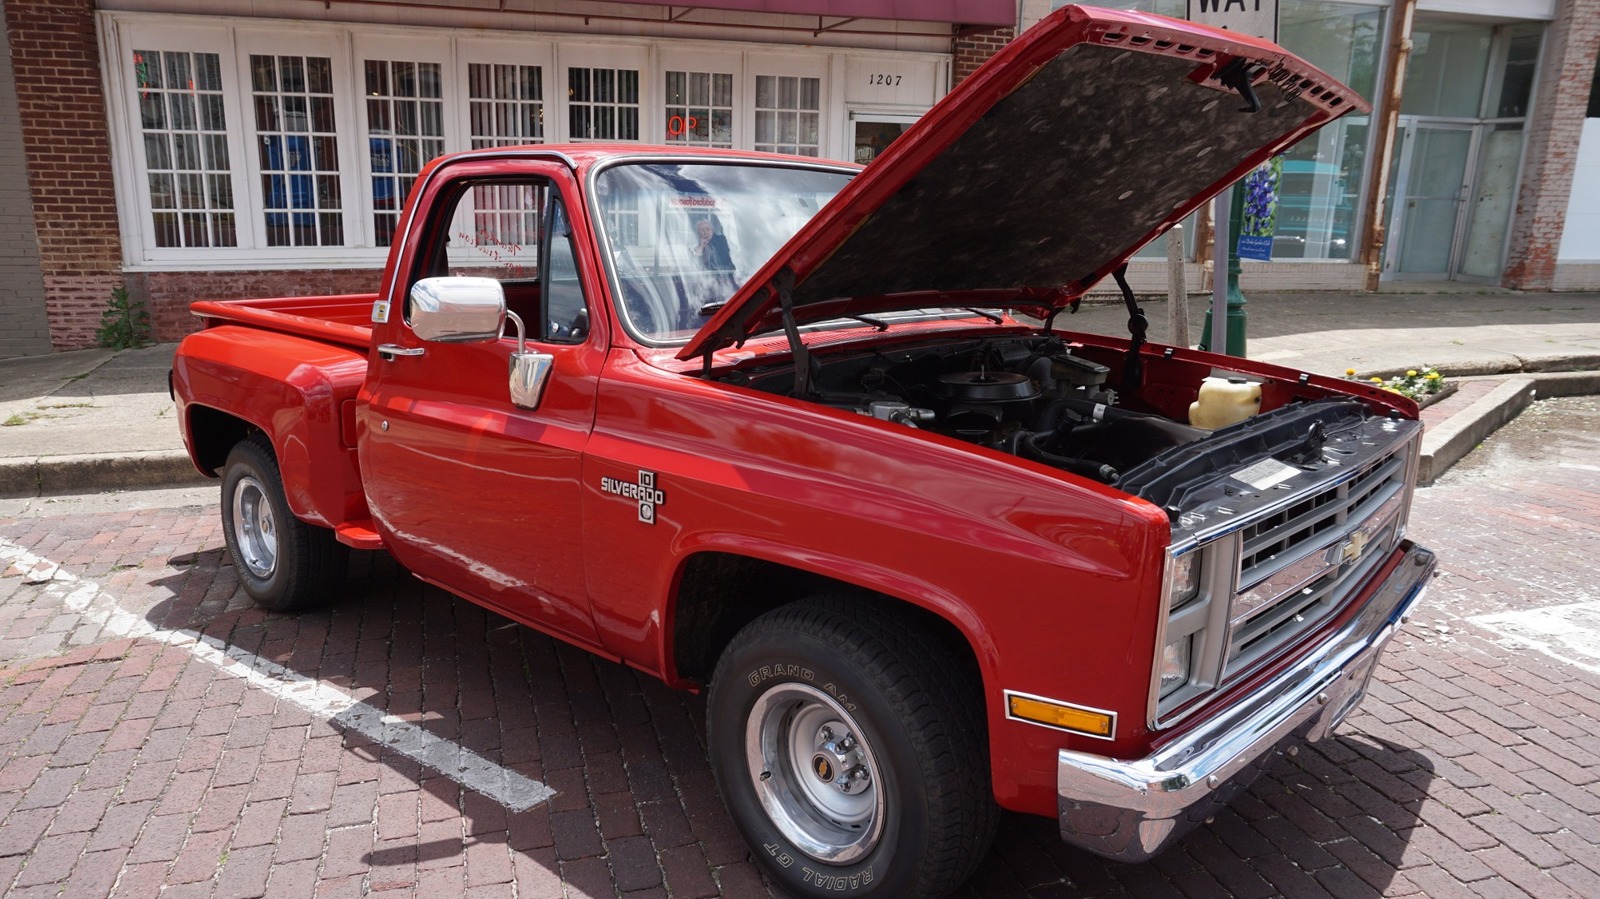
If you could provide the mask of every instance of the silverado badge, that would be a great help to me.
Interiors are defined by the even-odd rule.
[[[647,524],[654,524],[656,508],[665,502],[664,492],[655,488],[655,472],[639,469],[636,483],[624,482],[614,478],[603,477],[600,482],[601,491],[638,501],[638,520]]]

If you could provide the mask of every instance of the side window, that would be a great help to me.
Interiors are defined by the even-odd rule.
[[[508,310],[522,320],[529,340],[550,343],[582,343],[588,335],[589,317],[575,255],[571,223],[558,194],[544,178],[469,179],[456,184],[436,202],[408,286],[425,277],[465,276],[494,278],[501,284]],[[515,335],[514,326],[508,325],[507,336]]]
[[[556,343],[580,343],[588,336],[589,314],[578,271],[571,224],[559,196],[552,193],[549,216],[549,246],[546,256],[544,285],[545,307],[545,340]]]
[[[544,228],[545,207],[550,194],[548,182],[541,178],[465,180],[439,199],[429,220],[410,284],[422,278],[449,275],[493,278],[502,284],[508,309],[522,319],[532,338],[540,337],[540,251],[545,241]]]

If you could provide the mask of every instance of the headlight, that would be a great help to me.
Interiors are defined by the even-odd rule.
[[[1166,696],[1188,682],[1190,669],[1190,652],[1193,639],[1192,635],[1188,635],[1164,646],[1159,675],[1159,695]]]
[[[1169,611],[1175,611],[1195,599],[1199,592],[1200,559],[1201,553],[1197,551],[1191,551],[1173,559],[1171,589],[1169,600]]]

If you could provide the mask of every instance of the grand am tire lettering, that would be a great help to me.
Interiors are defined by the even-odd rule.
[[[803,870],[803,876],[806,880],[825,890],[839,891],[859,889],[864,886],[870,886],[873,880],[873,874],[870,868],[861,873],[847,877],[836,875],[819,873],[806,866]]]
[[[814,673],[797,665],[780,664],[776,665],[763,666],[756,670],[751,671],[747,678],[748,683],[753,687],[758,685],[762,682],[776,677],[799,678],[808,681],[814,681]]]

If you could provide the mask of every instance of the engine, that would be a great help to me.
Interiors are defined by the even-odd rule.
[[[832,359],[818,368],[812,382],[822,403],[904,426],[923,429],[1041,462],[1107,483],[1165,451],[1207,436],[1212,432],[1148,412],[1121,407],[1116,392],[1108,387],[1112,371],[1105,365],[1074,354],[1067,342],[1055,337],[1018,337],[944,344]],[[752,380],[753,387],[777,390],[792,382],[781,374]]]

